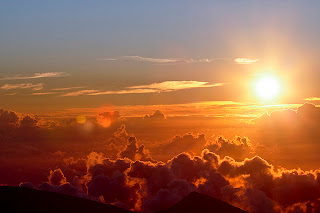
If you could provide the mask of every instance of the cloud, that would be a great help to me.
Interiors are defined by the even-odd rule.
[[[55,185],[61,185],[65,183],[66,183],[66,178],[61,170],[62,169],[56,169],[52,171],[51,169],[50,174],[48,178],[50,184]]]
[[[237,64],[250,64],[255,63],[259,61],[259,59],[245,58],[238,58],[234,60]]]
[[[153,89],[131,89],[129,90],[123,90],[111,91],[107,91],[95,92],[87,94],[88,95],[92,96],[101,95],[107,95],[116,94],[120,95],[121,94],[139,94],[156,93],[160,91]]]
[[[63,96],[71,96],[88,95],[93,96],[100,95],[121,94],[144,94],[153,93],[168,92],[185,89],[198,88],[202,88],[217,87],[225,85],[227,83],[223,83],[209,84],[209,82],[193,81],[164,81],[164,82],[148,84],[146,85],[142,85],[127,87],[127,89],[121,90],[110,91],[92,90],[82,90],[74,92],[67,93],[62,95]]]
[[[1,87],[0,88],[1,89],[5,90],[20,89],[28,89],[37,90],[35,91],[43,89],[43,83],[34,84],[30,83],[24,83],[22,84],[5,84]]]
[[[245,137],[239,137],[229,140],[222,136],[209,143],[204,134],[187,134],[175,137],[168,141],[175,145],[163,151],[170,152],[181,145],[168,160],[161,161],[154,156],[160,149],[148,153],[147,150],[157,142],[162,143],[158,136],[165,133],[162,128],[153,131],[143,130],[148,134],[150,139],[142,141],[130,135],[123,124],[116,132],[116,126],[111,128],[101,128],[96,123],[91,135],[82,129],[83,125],[79,125],[72,129],[72,122],[68,123],[64,126],[51,126],[47,128],[39,127],[36,119],[29,116],[19,117],[16,113],[0,109],[0,160],[7,163],[0,165],[1,178],[0,182],[7,183],[14,180],[29,181],[38,184],[48,176],[47,172],[51,170],[47,181],[39,185],[38,189],[88,198],[93,197],[97,200],[103,195],[105,202],[137,211],[146,212],[153,212],[172,205],[176,203],[190,192],[195,191],[215,197],[254,213],[263,212],[291,212],[287,209],[304,209],[308,208],[314,210],[319,208],[320,188],[320,170],[287,169],[279,167],[262,156],[255,156],[239,159],[235,156],[230,156],[229,153],[242,155],[242,150],[250,149],[250,141]],[[305,104],[296,111],[290,111],[280,112],[285,114],[284,118],[294,116],[305,122],[315,118],[319,118],[320,113],[319,108],[311,104]],[[39,135],[42,139],[38,147],[32,146],[35,140],[29,140],[26,134],[37,135],[30,130],[36,126],[42,130]],[[111,142],[118,151],[113,154],[122,153],[117,156],[106,157],[106,148]],[[199,153],[184,153],[184,147],[198,147]],[[304,143],[294,157],[300,161],[304,161],[305,157],[301,151]],[[64,156],[48,154],[58,149],[65,153]],[[36,148],[40,150],[37,155],[32,155],[30,150]],[[163,114],[159,113],[160,120],[171,122],[171,118],[163,119]],[[57,157],[65,158],[63,166],[57,161]],[[31,183],[22,183],[21,186],[34,188]],[[108,118],[113,116],[109,113],[103,113],[99,115]],[[203,149],[205,144],[209,145],[211,150]],[[42,161],[51,161],[50,165],[44,165]],[[289,141],[285,148],[295,145]],[[284,131],[280,129],[276,134],[283,135]],[[191,127],[192,132],[197,132],[196,127]],[[151,124],[141,117],[140,121]],[[99,150],[97,144],[101,144],[103,149]],[[14,158],[10,157],[9,148],[13,154]],[[307,143],[309,138],[305,137],[303,142]],[[107,140],[113,132],[113,139]],[[318,154],[317,149],[313,149],[314,153]],[[128,130],[133,131],[133,125]],[[20,160],[22,166],[17,165]],[[278,144],[283,142],[277,139]],[[35,176],[39,179],[34,182]],[[3,136],[14,133],[8,137]],[[77,153],[71,158],[72,153]],[[314,157],[313,161],[319,162]],[[9,159],[14,159],[12,164]],[[272,116],[280,116],[276,113]],[[28,157],[22,158],[22,154]],[[280,157],[286,158],[285,154]],[[119,114],[115,113],[117,119]]]
[[[20,76],[6,77],[0,78],[0,80],[20,80],[31,79],[46,78],[50,78],[61,77],[68,76],[69,74],[62,72],[47,72],[45,73],[36,73],[32,76]]]
[[[162,120],[166,119],[166,118],[163,112],[159,110],[156,110],[153,114],[149,115],[147,113],[144,117],[144,120],[154,121],[158,120]]]
[[[67,87],[63,88],[55,88],[51,90],[59,91],[63,91],[68,90],[77,89],[86,88],[84,87]]]
[[[320,101],[320,97],[309,97],[302,100],[311,101]]]
[[[145,149],[144,145],[139,146],[137,141],[135,137],[132,136],[128,138],[128,143],[124,150],[123,151],[119,153],[119,156],[123,158],[128,158],[132,160],[135,160],[148,161],[152,162],[153,160],[150,156],[149,151]]]
[[[107,145],[112,141],[117,148],[120,143],[121,147],[118,157],[112,159],[105,157],[103,153],[91,152],[87,157],[83,156],[66,158],[64,168],[55,163],[48,168],[61,168],[50,171],[48,181],[39,185],[38,189],[88,198],[93,197],[98,200],[101,195],[105,202],[121,206],[132,210],[144,212],[153,212],[170,206],[176,203],[189,193],[195,191],[215,197],[252,212],[275,212],[277,208],[281,212],[298,205],[303,210],[306,202],[310,202],[309,208],[315,208],[320,197],[320,170],[306,171],[298,169],[290,170],[282,168],[278,168],[263,158],[258,156],[237,160],[229,156],[222,157],[213,151],[234,151],[249,147],[249,140],[245,137],[228,140],[221,136],[213,143],[209,143],[203,134],[194,135],[188,134],[174,138],[169,142],[177,144],[183,143],[188,147],[193,147],[197,143],[203,147],[205,143],[210,145],[217,144],[217,148],[210,150],[202,149],[201,153],[192,155],[181,151],[165,162],[153,159],[151,155],[147,150],[136,138],[127,133],[124,124],[114,133],[113,140],[105,141],[105,134],[103,138],[103,144]],[[2,110],[0,117],[4,126],[15,128],[21,119],[13,112]],[[27,128],[35,125],[37,121],[26,115],[21,125]],[[315,113],[313,104],[300,109],[300,113]],[[33,187],[32,183],[22,183],[21,187]],[[75,145],[87,150],[78,140]],[[11,173],[6,172],[3,174],[12,177]],[[97,142],[90,136],[89,141]],[[296,158],[302,158],[297,153]],[[75,148],[69,149],[75,152]],[[26,171],[22,169],[24,176]],[[72,132],[67,130],[68,135]]]
[[[18,94],[15,92],[13,93],[3,94],[7,96],[12,96]]]
[[[218,154],[223,157],[226,156],[230,156],[237,159],[243,159],[251,155],[254,153],[254,149],[251,144],[249,139],[245,137],[241,138],[242,137],[237,136],[232,140],[226,139],[222,136],[218,136],[220,137],[216,137],[215,141],[212,142],[208,140],[204,147],[205,148],[213,152]]]
[[[156,58],[137,56],[120,56],[122,57],[115,58],[111,58],[99,59],[102,60],[107,61],[126,60],[142,62],[143,62],[162,64],[182,63],[207,63],[211,62],[215,60],[219,60],[219,59],[201,58],[203,59],[185,58]]]
[[[194,81],[164,81],[164,82],[148,84],[146,85],[141,85],[128,87],[128,88],[135,89],[154,89],[163,92],[173,91],[177,90],[195,88],[215,87],[226,85],[224,83],[208,84],[208,82]]]
[[[70,96],[74,96],[85,95],[99,92],[99,90],[79,90],[81,91],[77,91],[63,94],[61,96],[67,97]]]
[[[29,95],[39,96],[44,95],[56,94],[56,92],[41,92],[37,93],[33,93]]]

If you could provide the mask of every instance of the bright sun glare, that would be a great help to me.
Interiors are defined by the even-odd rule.
[[[264,76],[258,80],[256,84],[256,92],[261,98],[266,99],[271,99],[275,97],[279,93],[280,87],[279,83],[276,78],[269,76]]]

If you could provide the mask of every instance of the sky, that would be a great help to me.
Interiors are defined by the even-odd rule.
[[[75,107],[94,108],[105,104],[117,106],[126,105],[180,104],[207,101],[231,101],[255,103],[260,101],[255,96],[251,85],[257,75],[269,73],[277,76],[285,85],[282,91],[282,96],[278,103],[303,103],[303,99],[310,97],[319,97],[319,87],[317,83],[319,63],[316,54],[320,48],[318,44],[319,30],[317,18],[319,3],[315,2],[289,1],[246,1],[202,1],[198,3],[190,1],[139,1],[134,3],[114,1],[57,1],[51,2],[31,1],[27,2],[9,1],[1,3],[1,74],[0,78],[1,88],[0,92],[3,107],[14,110],[43,113],[44,108],[52,111]],[[138,87],[168,81],[177,81],[181,83],[180,88],[172,89],[168,83],[159,90]],[[204,82],[199,85],[195,84],[191,89],[181,81],[193,81]],[[250,59],[252,63],[244,63],[235,59]],[[132,86],[141,90],[131,89]]]
[[[236,0],[216,1],[181,1],[177,0],[145,1],[34,1],[11,1],[0,2],[0,185],[20,186],[61,193],[113,204],[138,212],[154,212],[175,204],[190,192],[195,191],[215,197],[252,213],[271,212],[320,212],[320,160],[319,151],[320,102],[319,67],[320,35],[319,18],[320,2],[295,0],[285,1]]]

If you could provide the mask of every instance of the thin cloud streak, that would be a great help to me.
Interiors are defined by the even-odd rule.
[[[163,81],[165,82],[158,83],[154,83],[146,85],[132,86],[127,88],[134,89],[155,89],[163,92],[164,91],[172,91],[177,90],[194,88],[209,87],[213,87],[222,86],[226,84],[224,83],[208,84],[208,82],[192,81]]]
[[[81,91],[69,92],[71,93],[62,94],[61,96],[65,97],[76,96],[85,95],[95,93],[101,91],[99,90],[79,90]]]
[[[214,59],[206,58],[199,59],[189,58],[154,58],[150,57],[134,56],[121,56],[117,58],[112,58],[98,59],[100,60],[109,61],[126,60],[142,62],[154,63],[163,64],[182,63],[207,63],[211,62],[215,60],[221,60],[221,58]]]
[[[311,101],[320,101],[320,97],[309,97],[302,100]]]
[[[58,91],[64,91],[68,90],[77,89],[86,88],[84,87],[67,87],[63,88],[55,88],[51,90]]]
[[[55,94],[58,92],[41,92],[43,93],[38,92],[40,93],[35,93],[29,94],[35,96],[48,95]]]
[[[222,83],[210,84],[208,82],[192,81],[163,81],[165,82],[155,83],[144,85],[132,86],[122,90],[109,91],[93,90],[82,90],[74,92],[67,93],[62,95],[63,96],[71,96],[88,95],[93,96],[100,95],[121,94],[142,94],[155,93],[168,92],[185,89],[198,88],[202,88],[217,87],[221,86],[226,85],[226,83]]]
[[[255,63],[259,61],[259,59],[244,58],[238,58],[234,60],[237,64],[251,64]]]
[[[1,87],[0,88],[1,89],[5,90],[20,89],[31,89],[36,91],[39,90],[43,89],[43,83],[34,84],[30,83],[25,83],[21,84],[6,84]]]
[[[118,94],[139,94],[156,93],[160,91],[153,89],[133,89],[131,90],[126,90],[110,91],[104,91],[95,93],[87,94],[88,95],[92,96],[101,95]]]
[[[69,76],[69,74],[62,72],[48,72],[46,73],[36,73],[32,76],[20,76],[6,77],[0,78],[0,80],[21,80],[30,79],[47,78],[51,78],[62,77]]]

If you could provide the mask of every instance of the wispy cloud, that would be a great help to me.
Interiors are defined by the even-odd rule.
[[[320,97],[307,97],[309,98],[305,98],[304,100],[309,101],[320,101]]]
[[[62,95],[63,96],[72,96],[87,95],[94,96],[99,95],[120,94],[139,94],[156,93],[167,92],[185,89],[197,88],[201,88],[216,87],[225,85],[225,83],[223,83],[209,84],[208,82],[194,81],[164,81],[164,82],[141,85],[128,87],[122,90],[107,91],[95,90],[82,90],[74,92],[67,93]]]
[[[259,61],[259,59],[245,58],[238,58],[234,60],[237,64],[250,64],[255,63]]]
[[[81,90],[79,91],[71,92],[60,95],[65,97],[74,96],[85,95],[95,93],[101,91],[99,90]]]
[[[221,60],[221,58],[214,59],[206,58],[194,59],[196,58],[154,58],[150,57],[134,56],[121,56],[116,58],[111,58],[99,59],[102,60],[107,61],[126,60],[142,62],[154,63],[163,64],[182,63],[207,63],[211,62],[215,60]]]
[[[12,96],[18,94],[15,92],[13,93],[3,94],[6,96]]]
[[[146,85],[132,86],[127,88],[134,89],[154,89],[160,91],[172,91],[177,90],[194,88],[209,87],[223,86],[224,84],[225,83],[209,84],[208,82],[194,81],[164,81],[164,82],[148,84]]]
[[[77,89],[86,88],[84,87],[67,87],[63,88],[55,88],[51,90],[58,91],[64,91],[68,90]]]
[[[126,89],[128,90],[124,90],[108,91],[102,91],[89,94],[86,95],[89,95],[94,96],[98,95],[102,95],[117,94],[141,94],[156,93],[161,91],[154,89],[128,89],[130,90]]]
[[[32,79],[45,78],[49,78],[62,77],[70,75],[64,72],[47,72],[45,73],[35,73],[34,75],[30,76],[18,76],[6,77],[0,78],[0,80],[17,80]]]
[[[39,90],[43,89],[43,83],[34,84],[30,83],[25,83],[21,84],[5,84],[1,87],[0,88],[1,89],[5,90],[20,89],[31,89],[36,91]]]
[[[33,93],[29,95],[37,96],[46,95],[55,94],[58,92],[39,92],[37,93]]]

